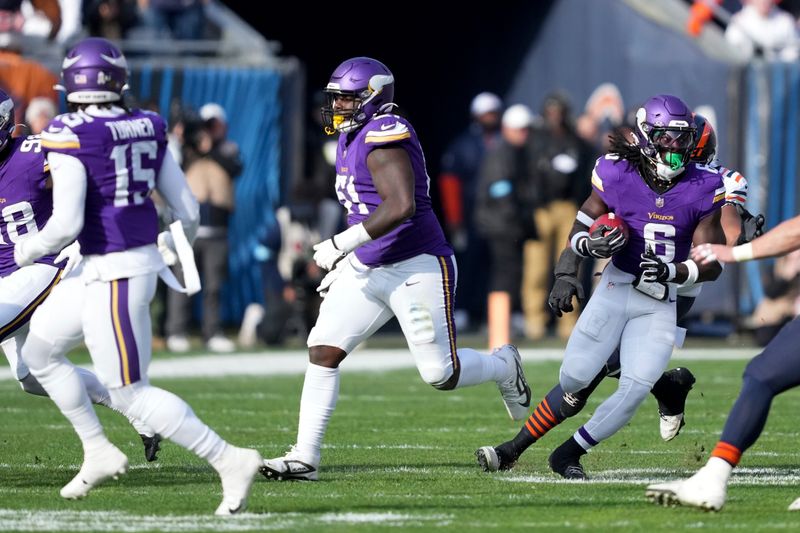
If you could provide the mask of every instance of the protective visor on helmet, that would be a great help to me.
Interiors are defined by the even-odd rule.
[[[662,161],[674,170],[681,168],[686,162],[694,146],[694,134],[692,130],[688,129],[676,129],[654,128],[650,133],[650,140],[661,156]]]

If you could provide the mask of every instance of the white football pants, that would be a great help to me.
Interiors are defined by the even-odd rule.
[[[397,263],[373,268],[365,266],[353,254],[331,287],[321,306],[316,324],[310,333],[307,342],[309,347],[324,345],[337,347],[349,354],[359,343],[372,335],[392,317],[396,315],[423,381],[432,384],[444,383],[451,376],[458,361],[456,354],[456,335],[453,315],[457,270],[454,258],[423,254]]]
[[[34,312],[51,292],[60,279],[60,269],[49,265],[36,263],[22,268],[0,279],[0,297],[2,301],[0,305],[0,344],[9,362],[11,369],[17,380],[23,380],[29,373],[29,369],[22,360],[21,351],[28,329],[28,325]],[[58,327],[57,323],[52,326]]]

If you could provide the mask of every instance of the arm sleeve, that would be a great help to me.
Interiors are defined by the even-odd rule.
[[[172,156],[170,152],[166,152],[157,180],[157,190],[165,199],[176,219],[181,221],[183,228],[189,242],[193,242],[196,235],[199,222],[199,204],[189,188],[184,174]]]
[[[87,180],[86,172],[82,163],[74,156],[50,152],[48,156],[48,162],[53,180],[53,209],[52,214],[45,226],[41,231],[18,243],[15,255],[19,265],[28,264],[41,257],[61,250],[75,239],[83,227]]]

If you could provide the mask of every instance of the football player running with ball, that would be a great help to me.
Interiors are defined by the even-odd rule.
[[[317,480],[322,440],[339,395],[339,364],[357,346],[393,317],[397,317],[422,380],[437,389],[446,391],[487,382],[496,382],[510,417],[520,420],[527,416],[531,396],[515,346],[505,344],[490,355],[463,348],[457,349],[453,316],[457,271],[451,248],[432,209],[429,193],[430,183],[418,137],[408,120],[393,113],[395,78],[386,66],[372,58],[356,57],[345,61],[335,69],[325,90],[327,102],[321,111],[327,134],[339,134],[336,162],[336,193],[348,216],[348,229],[314,246],[314,261],[328,272],[318,290],[325,295],[316,324],[308,336],[309,360],[301,398],[297,439],[287,455],[265,461],[262,473],[270,479]]]
[[[553,471],[568,479],[586,479],[579,457],[614,434],[628,422],[666,368],[676,339],[676,285],[716,279],[721,271],[720,265],[713,263],[700,266],[688,259],[691,243],[724,242],[719,213],[726,194],[721,177],[715,170],[690,162],[696,129],[691,111],[681,99],[670,95],[658,95],[651,98],[636,113],[635,139],[613,138],[612,152],[598,159],[592,175],[592,193],[580,208],[571,236],[571,248],[580,257],[611,258],[568,341],[559,377],[560,386],[564,393],[575,394],[590,386],[618,346],[620,353],[620,378],[617,390],[598,407],[590,420],[550,455],[549,464]],[[603,226],[591,235],[588,230],[598,216],[612,211],[627,224],[630,233],[627,242],[619,227],[606,234]],[[546,396],[528,420],[534,430],[542,431],[557,424]]]
[[[521,454],[551,430],[568,418],[574,416],[584,408],[589,397],[605,377],[620,378],[620,352],[618,346],[602,369],[587,387],[575,393],[565,393],[559,384],[555,385],[534,411],[514,438],[496,446],[483,446],[475,452],[478,463],[486,471],[507,470],[513,468]],[[727,243],[732,245],[746,243],[762,234],[764,221],[763,215],[752,216],[745,207],[748,191],[747,180],[739,173],[721,166],[716,159],[717,143],[715,131],[705,117],[695,113],[696,141],[690,161],[714,168],[722,177],[725,188],[725,202],[722,208],[721,220]],[[676,437],[684,425],[685,400],[696,379],[688,368],[678,367],[663,373],[650,391],[657,400],[661,435],[663,440],[669,441]],[[572,298],[583,299],[583,290],[578,279],[578,271],[581,259],[570,247],[563,251],[556,269],[556,279],[548,302],[556,315],[573,311]],[[683,283],[677,287],[677,320],[687,314],[702,288],[702,283]],[[680,345],[680,338],[675,343]]]

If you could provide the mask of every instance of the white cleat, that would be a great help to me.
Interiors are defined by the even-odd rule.
[[[517,349],[513,344],[506,344],[494,351],[492,355],[497,357],[505,361],[511,371],[511,377],[504,381],[497,383],[507,410],[510,416],[514,420],[523,420],[527,418],[529,413],[531,398],[531,390],[525,377],[521,362],[521,358]]]
[[[675,438],[679,433],[681,429],[685,424],[684,419],[684,413],[679,414],[674,416],[662,414],[659,415],[660,421],[660,433],[663,440],[667,442]]]
[[[268,479],[280,481],[290,480],[307,481],[314,481],[318,480],[318,468],[319,458],[312,458],[302,454],[297,451],[296,446],[292,446],[289,452],[282,457],[264,460],[259,472]]]
[[[654,503],[660,504],[666,506],[671,505],[675,505],[678,503],[676,494],[678,489],[683,482],[683,480],[676,480],[668,482],[649,485],[646,489],[645,496]]]
[[[215,511],[215,515],[222,516],[233,515],[244,511],[247,506],[247,501],[254,478],[262,464],[262,458],[256,450],[229,445],[216,468],[221,478],[223,493],[223,500]]]
[[[60,495],[66,499],[77,499],[85,497],[95,487],[101,484],[109,478],[118,479],[118,476],[126,473],[128,468],[128,458],[115,446],[109,443],[109,445],[98,451],[85,456],[80,470],[76,476],[60,490]]]
[[[800,511],[800,497],[793,502],[789,505],[788,510],[791,511]]]
[[[687,479],[651,485],[646,488],[646,496],[653,501],[665,505],[679,505],[695,507],[708,511],[719,511],[724,505],[726,498],[727,479],[721,476],[707,465],[702,468],[691,477]]]

